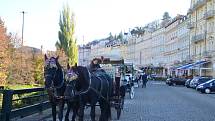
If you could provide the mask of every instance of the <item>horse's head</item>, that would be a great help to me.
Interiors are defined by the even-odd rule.
[[[53,82],[57,75],[57,71],[60,67],[58,61],[59,56],[55,57],[57,58],[54,57],[48,58],[45,53],[45,60],[44,71],[45,83],[45,87],[47,88],[51,88],[53,86],[54,82]]]
[[[69,63],[68,65],[67,63],[67,71],[65,75],[66,82],[67,84],[65,92],[65,96],[71,98],[72,98],[76,95],[75,93],[78,89],[79,91],[78,87],[79,79],[80,79],[79,75],[78,68],[77,66],[70,67]]]
[[[87,68],[83,66],[77,66],[77,65],[70,67],[68,64],[67,67],[67,74],[66,72],[65,76],[67,83],[67,85],[65,93],[68,93],[64,95],[66,95],[69,94],[72,98],[75,95],[79,95],[74,93],[78,92],[79,92],[79,93],[83,91],[88,89],[89,88],[91,77],[90,79],[90,74]],[[73,94],[70,93],[72,92]]]

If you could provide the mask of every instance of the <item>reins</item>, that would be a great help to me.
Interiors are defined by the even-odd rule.
[[[56,89],[58,89],[62,88],[62,87],[64,83],[64,79],[62,81],[60,85],[59,86],[55,86],[54,84],[54,80],[56,76],[57,72],[59,68],[58,67],[55,71],[54,75],[51,82],[51,87],[49,88],[47,88],[53,90],[52,94],[53,92],[53,97],[57,99],[64,99],[64,96],[57,96],[55,93]],[[64,73],[63,72],[61,68],[62,73],[63,73],[63,77],[64,77]],[[49,76],[51,75],[47,75],[45,76]]]
[[[78,94],[80,97],[80,95],[88,93],[88,92],[91,88],[98,96],[102,98],[107,102],[110,102],[108,100],[110,99],[107,99],[103,96],[102,96],[101,92],[103,87],[102,84],[102,79],[96,76],[94,75],[96,74],[92,74],[101,81],[101,89],[100,93],[94,88],[91,86],[91,74],[88,69],[87,69],[90,79],[89,80],[89,84],[88,88],[84,91],[80,91]],[[107,79],[108,85],[109,88],[109,83]],[[108,97],[108,96],[107,95],[107,97]]]

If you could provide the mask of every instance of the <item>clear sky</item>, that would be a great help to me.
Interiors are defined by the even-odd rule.
[[[178,14],[186,14],[188,9],[190,6],[190,0],[0,0],[0,17],[4,20],[9,32],[16,33],[21,37],[22,23],[22,16],[21,11],[26,11],[25,17],[24,36],[24,45],[27,45],[40,48],[41,44],[47,50],[55,50],[55,43],[58,39],[59,21],[60,10],[61,11],[64,4],[68,3],[71,9],[75,13],[76,25],[76,37],[78,40],[78,44],[83,44],[83,37],[84,39],[84,43],[97,39],[106,38],[111,31],[114,34],[123,31],[127,31],[131,28],[138,26],[143,26],[151,21],[161,19],[164,12],[166,11],[170,13],[172,18]]]

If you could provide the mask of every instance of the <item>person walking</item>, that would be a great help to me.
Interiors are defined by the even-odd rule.
[[[148,80],[147,79],[147,74],[145,73],[144,72],[141,76],[142,84],[142,88],[146,88],[146,84]]]

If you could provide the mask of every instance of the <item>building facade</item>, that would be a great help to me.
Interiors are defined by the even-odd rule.
[[[195,68],[192,70],[193,74],[198,75],[215,76],[215,63],[214,59],[215,51],[215,43],[214,45],[215,39],[215,32],[214,34],[215,24],[215,0],[191,0],[191,6],[189,10],[190,26],[190,31],[191,49],[192,59],[194,62],[207,61],[208,63],[203,64],[199,65]]]
[[[170,21],[165,28],[165,42],[164,46],[165,48],[164,52],[165,66],[167,70],[167,74],[173,76],[177,76],[178,70],[176,69],[177,67],[186,63],[186,59],[189,58],[189,49],[190,44],[189,39],[189,31],[187,28],[187,22],[188,20],[186,16],[180,15],[178,15]]]
[[[164,36],[165,38],[164,34],[165,30],[164,28],[160,28],[158,29],[152,33],[151,50],[151,62],[154,67],[163,67],[165,62],[163,54],[164,52],[164,38],[165,40]]]
[[[127,39],[128,43],[126,49],[127,47],[127,49],[126,53],[127,51],[126,56],[127,54],[126,60],[133,62],[135,62],[135,52],[136,40],[137,38],[133,36],[129,36]]]
[[[144,35],[141,36],[136,39],[135,52],[135,64],[139,66],[147,66],[151,65],[151,47],[152,33],[148,31],[145,31]]]
[[[86,66],[90,64],[91,58],[90,60],[91,47],[89,46],[79,46],[78,49],[79,54],[78,55],[78,64],[84,66]]]
[[[159,26],[154,28],[150,28],[149,26],[144,27],[144,31],[142,33],[135,36],[131,35],[131,32],[126,38],[126,42],[120,42],[117,40],[112,41],[108,40],[102,40],[96,43],[92,44],[90,49],[89,60],[95,57],[107,56],[113,58],[122,58],[128,60],[132,62],[136,65],[140,67],[163,67],[163,76],[170,75],[178,75],[186,73],[188,75],[215,76],[215,0],[191,0],[191,5],[189,10],[187,16],[179,15],[172,19],[167,21]]]

